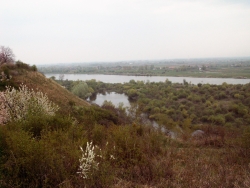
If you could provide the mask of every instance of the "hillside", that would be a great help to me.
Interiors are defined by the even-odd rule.
[[[37,89],[45,94],[47,94],[48,98],[55,103],[60,106],[60,112],[65,113],[69,110],[70,110],[70,107],[69,102],[76,105],[77,106],[87,106],[90,104],[76,96],[51,79],[46,78],[42,73],[35,71],[25,69],[21,68],[11,67],[7,67],[11,70],[7,72],[11,75],[11,82],[15,84],[14,85],[18,86],[23,83],[25,85],[29,88],[32,89],[36,90]]]

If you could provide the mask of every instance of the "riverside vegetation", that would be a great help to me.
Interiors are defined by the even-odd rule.
[[[62,87],[52,79],[48,79],[36,71],[36,68],[21,62],[1,65],[1,113],[4,109],[6,114],[10,114],[6,94],[13,92],[13,96],[22,96],[22,92],[32,93],[32,89],[41,91],[47,100],[41,103],[35,102],[27,107],[25,115],[20,118],[11,118],[5,115],[5,120],[0,127],[0,187],[101,187],[145,187],[250,187],[250,85],[232,85],[228,84],[216,85],[191,85],[184,80],[182,84],[174,84],[168,81],[159,83],[137,82],[132,80],[125,84],[107,84],[91,80],[85,82],[62,80],[58,82],[84,99],[96,93],[113,91],[127,94],[133,103],[130,108],[126,109],[121,105],[117,108],[108,101],[101,106],[91,105],[71,93]],[[142,113],[146,114],[149,118],[157,121],[159,125],[178,133],[177,139],[172,139],[164,132],[151,126],[145,119]],[[205,134],[198,138],[192,138],[191,133],[195,130],[203,130]],[[44,110],[33,112],[43,105],[47,106],[52,105],[52,113],[48,113]],[[40,101],[41,97],[36,91],[30,100]],[[19,103],[22,97],[10,98]],[[22,89],[21,82],[27,89]],[[13,113],[10,117],[17,117]],[[4,86],[10,86],[7,90]]]

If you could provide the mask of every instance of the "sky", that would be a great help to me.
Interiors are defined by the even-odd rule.
[[[16,56],[16,60],[20,60],[29,64],[45,64],[79,62],[107,62],[137,60],[155,60],[183,58],[207,58],[230,57],[250,57],[250,0],[21,0],[1,0],[0,11],[0,45],[10,47]]]

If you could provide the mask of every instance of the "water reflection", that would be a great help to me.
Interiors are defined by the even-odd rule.
[[[111,93],[106,93],[100,94],[102,93],[94,94],[90,97],[87,100],[100,106],[105,102],[103,101],[111,101],[113,105],[114,104],[117,108],[119,105],[119,104],[123,103],[123,107],[130,107],[130,103],[127,96],[125,94],[121,94],[114,92],[109,92]]]
[[[105,100],[106,101],[109,101],[118,108],[120,104],[123,103],[123,107],[127,108],[127,113],[133,116],[135,112],[131,112],[134,110],[128,110],[131,106],[130,102],[128,98],[125,94],[121,94],[114,92],[109,92],[105,93],[102,93],[94,94],[90,97],[88,99],[89,102],[94,103],[100,106],[102,106]],[[147,114],[144,113],[140,114],[142,122],[146,125],[151,125],[156,129],[168,135],[172,138],[175,138],[177,134],[172,131],[167,129],[163,126],[159,125],[156,121],[148,119],[148,118]]]
[[[87,100],[92,102],[96,100],[97,96],[97,95],[98,94],[94,93],[88,98],[89,99]]]

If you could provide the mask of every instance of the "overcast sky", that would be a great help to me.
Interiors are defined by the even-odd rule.
[[[232,57],[250,57],[250,0],[21,0],[1,0],[0,9],[0,45],[7,46],[11,48],[18,59],[30,64],[56,63],[77,62],[115,61],[128,60],[146,60],[182,58]]]

